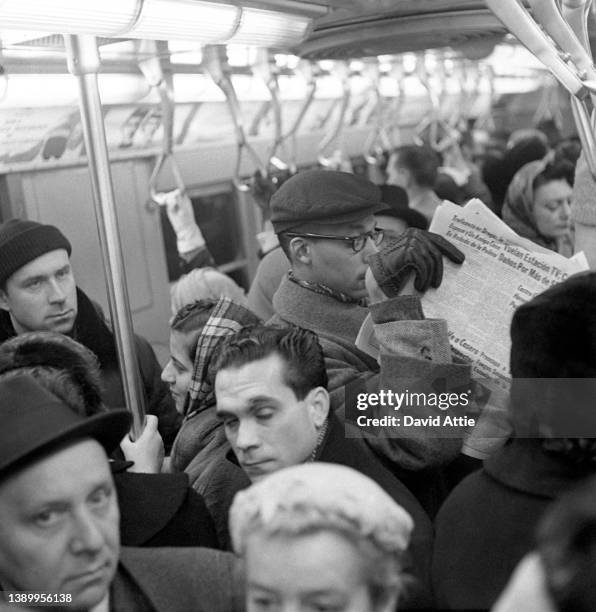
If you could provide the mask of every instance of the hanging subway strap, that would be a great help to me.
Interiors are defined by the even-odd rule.
[[[371,91],[375,102],[373,127],[366,139],[363,154],[365,161],[372,166],[380,166],[384,164],[385,160],[385,153],[392,149],[392,145],[391,140],[385,126],[386,120],[386,104],[380,89],[380,80],[381,76],[380,69],[378,62],[374,61],[365,63],[365,72],[371,84]]]
[[[291,152],[289,160],[289,168],[291,175],[297,172],[296,152],[296,135],[314,99],[317,87],[316,74],[313,64],[306,60],[301,60],[296,71],[302,75],[307,86],[306,94],[299,112],[291,128],[283,136],[284,141],[291,140]]]
[[[340,107],[336,122],[331,131],[323,138],[318,147],[318,163],[325,168],[332,169],[338,169],[341,164],[341,137],[345,124],[345,120],[351,96],[351,89],[349,79],[349,68],[347,62],[337,62],[335,72],[340,75],[342,84],[342,97],[339,99]],[[336,143],[335,151],[329,156],[325,155],[329,145]]]
[[[227,59],[226,48],[222,45],[210,45],[203,48],[203,59],[206,70],[216,84],[224,93],[234,126],[237,145],[237,152],[233,183],[237,190],[241,192],[248,192],[251,188],[250,184],[242,179],[240,171],[243,152],[247,153],[263,176],[267,176],[267,169],[257,153],[247,140],[238,98],[231,79],[231,71]]]
[[[186,189],[180,171],[173,154],[173,134],[175,105],[172,88],[165,77],[159,55],[156,41],[143,40],[138,43],[138,52],[140,56],[138,63],[140,69],[149,85],[157,91],[160,99],[163,129],[162,150],[152,171],[149,181],[150,200],[164,206],[168,194],[157,190],[159,176],[169,161],[177,189],[183,194]]]
[[[539,6],[539,2],[534,0],[530,3],[536,15],[541,15],[544,20],[540,22],[550,37],[547,36],[525,8],[515,0],[486,0],[488,7],[519,40],[544,64],[571,95],[572,108],[577,128],[592,176],[596,179],[596,140],[589,110],[585,100],[590,96],[593,104],[596,98],[596,85],[595,74],[590,55],[585,47],[584,31],[576,14],[575,18],[572,22],[580,35],[579,39],[571,28],[560,23],[563,19],[554,0],[540,0],[543,6]],[[565,3],[569,10],[577,10],[578,2],[567,1]],[[580,51],[578,44],[584,48],[585,54]],[[561,48],[555,47],[554,40]]]

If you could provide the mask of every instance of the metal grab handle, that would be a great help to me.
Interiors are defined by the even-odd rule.
[[[583,46],[587,53],[591,53],[588,30],[588,20],[590,11],[592,4],[592,0],[563,0],[562,5],[563,16]]]
[[[179,189],[182,195],[185,193],[186,189],[181,172],[174,156],[173,153],[162,152],[159,156],[151,174],[149,181],[149,190],[151,201],[159,204],[163,204],[163,198],[162,193],[157,188],[159,176],[166,165],[166,163],[169,159],[177,189]]]
[[[252,188],[240,176],[242,157],[244,150],[250,156],[258,170],[266,177],[266,168],[258,154],[247,140],[239,102],[231,77],[231,72],[228,64],[225,45],[208,45],[203,48],[203,62],[208,73],[216,84],[224,93],[235,129],[237,148],[236,162],[234,172],[233,184],[238,191],[247,192]]]
[[[349,69],[346,62],[337,63],[336,70],[341,76],[342,84],[342,93],[340,109],[337,120],[331,132],[324,137],[319,144],[318,149],[318,154],[317,158],[320,165],[326,168],[331,168],[335,166],[335,160],[333,155],[328,157],[324,155],[327,147],[338,139],[344,127],[346,114],[349,106],[351,95],[351,89],[349,81]]]
[[[580,71],[582,80],[589,79],[596,80],[596,72],[591,55],[586,50],[569,25],[563,18],[555,1],[556,0],[528,0],[534,16],[560,48],[569,55],[571,59]]]
[[[169,159],[176,186],[183,194],[186,188],[179,168],[173,153],[173,136],[175,103],[172,89],[165,76],[160,60],[156,41],[143,40],[138,43],[137,51],[143,57],[138,62],[139,67],[149,85],[158,92],[161,104],[163,132],[162,151],[158,157],[149,179],[149,187],[150,201],[159,204],[164,200],[157,188],[160,175]]]
[[[298,71],[304,76],[307,86],[306,95],[300,110],[291,127],[283,136],[283,141],[291,140],[292,146],[292,150],[289,167],[291,173],[293,174],[297,171],[296,154],[296,135],[305,117],[307,112],[315,98],[317,83],[315,71],[313,66],[308,60],[301,60],[298,66]]]
[[[490,9],[515,36],[550,70],[557,79],[571,94],[581,99],[585,97],[588,93],[583,81],[579,77],[563,60],[554,46],[533,20],[525,9],[515,0],[486,0],[487,5]]]
[[[363,151],[363,156],[366,162],[370,165],[376,166],[380,165],[384,151],[392,150],[391,141],[385,127],[385,112],[386,104],[380,90],[380,81],[381,75],[378,63],[371,62],[366,64],[365,70],[371,82],[371,91],[375,102],[374,106],[375,118],[373,128],[366,138]]]

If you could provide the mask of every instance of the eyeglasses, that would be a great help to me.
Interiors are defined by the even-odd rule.
[[[310,233],[300,233],[286,232],[287,237],[300,237],[318,239],[350,241],[352,250],[356,253],[361,251],[365,248],[367,240],[370,238],[377,247],[382,243],[384,236],[384,229],[376,228],[371,231],[355,236],[343,236],[325,235]]]

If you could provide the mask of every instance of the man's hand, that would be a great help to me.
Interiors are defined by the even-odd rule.
[[[126,459],[135,463],[128,471],[140,473],[160,473],[162,469],[162,465],[164,458],[164,446],[162,438],[157,429],[158,425],[158,418],[154,415],[147,415],[145,427],[140,437],[136,441],[132,442],[127,434],[123,439],[120,445]]]
[[[411,275],[414,277],[414,287],[417,291],[424,292],[430,287],[436,288],[440,285],[443,274],[443,255],[455,263],[461,264],[465,258],[464,254],[452,244],[440,235],[415,228],[409,228],[398,237],[383,243],[378,252],[370,256],[369,261],[371,273],[375,280],[378,288],[388,297],[394,297],[403,292]],[[370,291],[375,291],[369,277]],[[371,295],[371,299],[376,300],[378,296]]]

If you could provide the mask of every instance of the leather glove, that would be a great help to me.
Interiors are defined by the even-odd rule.
[[[179,189],[168,192],[159,194],[159,198],[158,203],[165,206],[169,220],[176,234],[177,240],[177,249],[180,254],[186,253],[205,246],[205,240],[199,227],[196,222],[190,198]]]
[[[387,297],[394,297],[398,295],[413,272],[415,276],[414,286],[417,291],[424,292],[430,287],[437,288],[441,283],[443,272],[443,255],[455,263],[461,264],[465,258],[464,254],[442,236],[423,230],[415,228],[408,228],[399,237],[382,244],[378,252],[373,254],[369,258],[370,269],[379,287]]]

